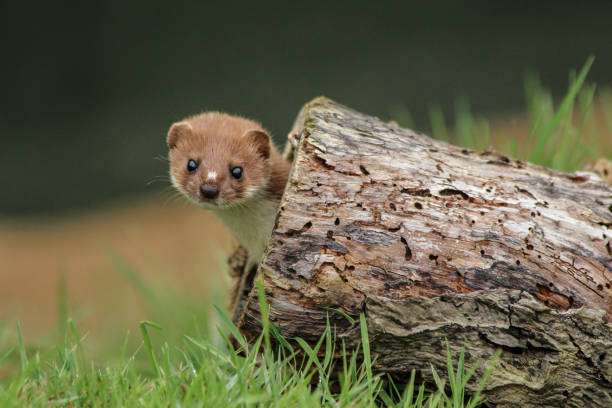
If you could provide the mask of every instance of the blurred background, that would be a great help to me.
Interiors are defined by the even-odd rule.
[[[590,54],[597,57],[586,80],[604,90],[612,81],[612,2],[534,2],[519,8],[510,2],[464,2],[444,1],[387,3],[331,2],[172,2],[149,0],[122,2],[0,2],[1,85],[0,130],[0,322],[12,326],[18,317],[28,343],[53,342],[69,315],[89,334],[90,347],[104,349],[146,318],[169,305],[186,305],[182,312],[209,310],[212,303],[224,305],[222,293],[227,286],[222,264],[233,242],[222,227],[205,213],[175,198],[168,187],[165,136],[170,123],[203,110],[220,110],[258,119],[281,145],[300,107],[315,96],[325,95],[358,110],[436,135],[444,116],[452,139],[458,105],[476,118],[487,118],[486,128],[496,144],[518,141],[518,152],[530,133],[525,87],[526,72],[537,73],[555,105],[567,91],[569,70],[581,68]],[[612,99],[594,99],[603,141],[610,141],[610,120],[601,104]]]

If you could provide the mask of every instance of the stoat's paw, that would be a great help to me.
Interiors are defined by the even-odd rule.
[[[243,246],[238,246],[228,259],[229,273],[231,277],[239,277],[243,274],[245,269],[248,262],[248,254],[246,250]]]

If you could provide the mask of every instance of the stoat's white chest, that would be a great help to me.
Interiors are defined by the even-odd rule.
[[[230,231],[246,249],[249,255],[249,264],[255,264],[260,262],[264,249],[272,231],[274,222],[279,206],[279,202],[262,198],[254,199],[243,205],[225,209],[216,209],[211,211]]]

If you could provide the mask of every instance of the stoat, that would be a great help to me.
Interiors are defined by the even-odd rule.
[[[248,252],[248,264],[252,266],[259,263],[272,230],[275,218],[290,170],[290,163],[283,159],[268,134],[259,123],[244,118],[217,112],[206,112],[173,124],[167,135],[167,144],[169,148],[170,176],[173,185],[191,201],[202,208],[209,211],[223,223]]]

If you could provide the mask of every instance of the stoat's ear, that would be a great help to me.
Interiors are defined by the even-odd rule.
[[[170,128],[168,132],[167,139],[167,144],[170,149],[174,148],[177,144],[179,139],[186,136],[190,135],[192,131],[192,126],[187,122],[183,121],[179,122],[173,124]]]
[[[265,131],[259,130],[249,130],[244,134],[244,138],[250,145],[254,146],[256,150],[264,159],[268,159],[270,155],[271,143],[270,137]]]

